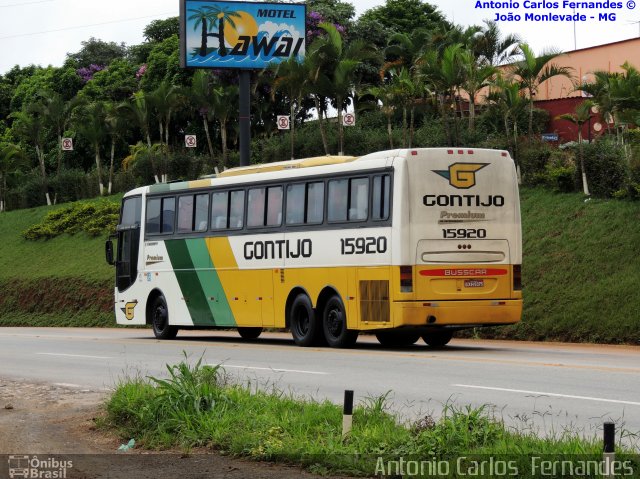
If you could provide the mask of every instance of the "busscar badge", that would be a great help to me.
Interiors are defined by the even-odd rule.
[[[121,311],[124,313],[127,320],[133,320],[134,318],[134,310],[139,301],[135,300],[134,300],[126,303],[124,308],[121,308]]]

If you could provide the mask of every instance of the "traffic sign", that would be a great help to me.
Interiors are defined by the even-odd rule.
[[[355,124],[355,114],[351,113],[346,113],[343,117],[343,125],[346,126],[354,126]]]
[[[73,151],[73,143],[72,138],[63,138],[61,143],[61,147],[63,151]]]
[[[283,115],[278,115],[277,118],[277,125],[279,130],[289,130],[290,128],[290,120],[289,116]]]
[[[196,135],[185,135],[185,146],[188,148],[193,148],[197,147],[197,140]]]

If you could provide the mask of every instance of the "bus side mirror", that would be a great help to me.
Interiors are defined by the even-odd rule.
[[[113,266],[115,264],[114,257],[113,247],[113,243],[111,239],[108,239],[105,244],[105,253],[106,261],[108,264]]]

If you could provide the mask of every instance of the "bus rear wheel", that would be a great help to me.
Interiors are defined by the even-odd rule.
[[[438,331],[434,332],[425,333],[421,336],[426,344],[434,348],[439,348],[443,347],[449,343],[453,336],[453,331]]]
[[[264,328],[261,327],[238,327],[238,332],[241,337],[246,340],[254,340],[258,338],[261,334]]]
[[[159,295],[153,302],[151,310],[151,321],[154,334],[157,339],[167,340],[176,338],[178,332],[178,328],[169,325],[169,315],[166,301],[163,295]]]
[[[341,299],[338,295],[333,295],[326,303],[323,313],[323,328],[325,339],[330,347],[339,348],[346,348],[351,347],[356,343],[358,335],[358,331],[351,330],[347,329],[346,315],[344,305]]]
[[[388,330],[384,331],[380,331],[376,333],[376,337],[382,346],[393,347],[409,346],[415,344],[420,337],[419,333],[414,331],[400,330]]]
[[[317,319],[311,301],[307,295],[303,294],[299,294],[294,300],[291,306],[289,319],[290,329],[295,343],[299,346],[308,347],[316,343],[321,333],[321,324]]]

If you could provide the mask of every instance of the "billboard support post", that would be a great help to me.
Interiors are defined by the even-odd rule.
[[[251,95],[250,88],[250,82],[251,72],[248,70],[239,70],[239,135],[240,157],[240,166],[248,166],[250,163],[251,124],[250,117],[250,99]]]

